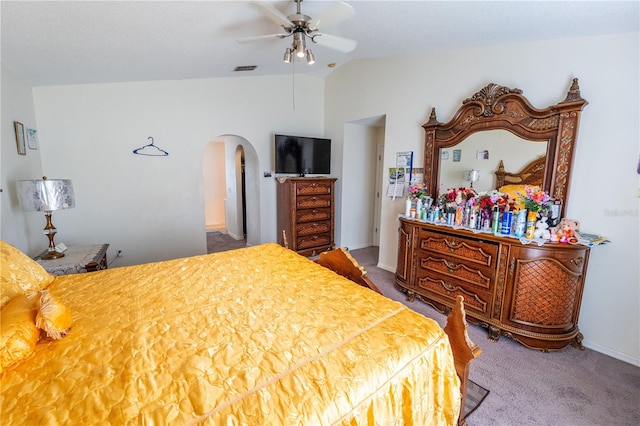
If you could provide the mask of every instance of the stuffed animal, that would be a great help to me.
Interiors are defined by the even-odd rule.
[[[551,235],[551,241],[562,243],[576,244],[580,237],[578,232],[579,228],[579,222],[576,220],[564,218],[560,220],[560,221],[557,227],[550,229]]]
[[[548,218],[546,216],[542,216],[541,219],[536,222],[534,234],[534,238],[537,239],[549,240],[551,236],[551,232],[550,232],[548,223],[547,222]]]

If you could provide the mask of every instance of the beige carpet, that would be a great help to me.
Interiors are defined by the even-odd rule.
[[[237,240],[227,234],[217,231],[212,232],[207,232],[207,253],[211,253],[225,251],[239,248],[246,247],[246,239]]]

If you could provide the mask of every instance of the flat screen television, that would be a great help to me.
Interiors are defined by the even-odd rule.
[[[301,176],[309,174],[330,174],[331,150],[331,139],[275,134],[275,173],[284,174],[295,174]]]

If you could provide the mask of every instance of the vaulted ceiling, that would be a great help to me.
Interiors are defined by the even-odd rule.
[[[311,66],[300,60],[288,65],[282,61],[285,48],[291,45],[291,39],[270,39],[247,44],[236,42],[241,37],[278,33],[281,29],[247,1],[1,1],[1,57],[3,65],[35,86],[46,85],[154,80],[168,80],[301,73],[324,76],[334,70],[327,65],[333,63],[338,67],[350,61],[370,58],[425,53],[443,50],[639,31],[639,1],[349,1],[355,10],[355,16],[330,28],[320,26],[321,32],[357,40],[359,45],[352,52],[342,53],[322,46],[310,44],[317,62]],[[301,3],[302,13],[314,17],[326,10],[334,2],[306,0]],[[296,13],[293,1],[273,1],[274,6],[286,15]],[[234,72],[236,66],[257,65],[254,71]]]

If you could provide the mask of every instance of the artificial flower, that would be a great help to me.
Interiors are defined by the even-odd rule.
[[[416,202],[420,199],[424,198],[427,194],[427,188],[425,184],[421,183],[412,185],[407,188],[407,198],[413,201]]]
[[[536,186],[525,185],[525,194],[518,193],[524,206],[524,208],[531,212],[546,212],[548,208],[547,205],[551,198],[547,193]]]
[[[440,201],[442,205],[452,204],[453,203],[458,204],[465,203],[471,199],[476,197],[477,193],[471,188],[461,187],[459,188],[452,188],[448,189],[445,193],[440,196]]]
[[[480,209],[488,209],[493,210],[497,206],[498,210],[502,211],[509,210],[514,210],[515,206],[515,200],[510,200],[508,194],[495,190],[479,193],[476,198],[476,203]]]

